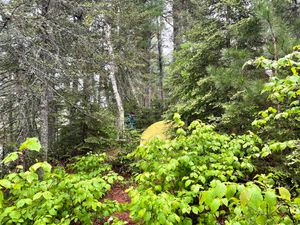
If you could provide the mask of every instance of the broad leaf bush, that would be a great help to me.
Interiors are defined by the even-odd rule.
[[[199,121],[195,121],[186,129],[180,126],[185,125],[176,114],[175,121],[179,127],[175,138],[169,141],[153,140],[144,146],[140,146],[128,156],[137,160],[134,165],[143,171],[135,177],[138,184],[137,188],[130,188],[129,193],[132,198],[130,208],[132,217],[137,221],[143,220],[143,224],[234,224],[292,224],[296,221],[300,222],[299,198],[293,198],[285,187],[273,188],[274,181],[271,176],[257,175],[255,180],[256,169],[252,162],[255,159],[261,157],[261,139],[252,133],[240,136],[220,134],[215,131],[212,126],[205,125]]]
[[[240,179],[246,178],[246,174],[253,172],[254,167],[251,162],[251,158],[256,158],[259,154],[259,148],[255,145],[260,143],[260,139],[252,133],[241,136],[231,136],[219,134],[213,130],[213,127],[206,125],[198,121],[194,121],[189,127],[186,132],[182,127],[177,130],[178,136],[174,139],[170,141],[155,140],[144,146],[140,146],[130,155],[140,160],[134,164],[139,168],[145,172],[135,177],[139,182],[146,187],[151,187],[159,191],[164,190],[185,188],[190,187],[194,184],[198,184],[200,189],[208,186],[209,182],[215,179],[222,181],[236,181]]]
[[[300,188],[300,140],[299,136],[300,132],[300,78],[299,74],[300,68],[300,46],[295,46],[293,52],[276,61],[266,59],[261,57],[256,60],[257,65],[266,69],[272,70],[273,74],[265,86],[264,92],[269,94],[270,105],[266,110],[259,113],[259,118],[252,123],[258,128],[260,133],[268,143],[263,149],[263,155],[266,157],[275,158],[278,162],[274,171],[276,171],[282,178],[287,177],[292,180],[290,185]]]
[[[18,166],[10,173],[0,180],[0,224],[34,224],[38,225],[49,224],[59,224],[64,225],[71,224],[75,222],[81,222],[81,224],[91,224],[94,219],[108,216],[119,208],[118,203],[108,200],[100,201],[110,189],[112,184],[116,181],[122,179],[117,174],[111,171],[111,167],[105,163],[105,154],[95,155],[91,154],[77,159],[70,166],[71,173],[67,173],[63,167],[53,167],[46,162],[39,162],[33,165],[25,172],[21,166]],[[20,149],[39,150],[40,145],[37,139],[30,139],[21,145]],[[6,164],[17,159],[22,152],[12,153],[3,160]]]
[[[144,146],[140,146],[128,156],[137,160],[134,165],[142,171],[135,178],[139,186],[129,191],[133,199],[130,207],[132,217],[137,221],[142,220],[144,224],[226,224],[230,225],[269,224],[300,224],[300,197],[296,197],[299,193],[299,152],[300,105],[299,101],[300,93],[300,80],[299,76],[300,64],[300,53],[297,46],[294,52],[276,61],[268,60],[262,57],[255,62],[266,69],[273,70],[273,74],[263,90],[269,94],[270,105],[268,109],[259,113],[260,118],[254,121],[253,125],[259,128],[262,139],[253,133],[237,136],[217,133],[212,126],[207,125],[195,120],[187,129],[183,128],[184,124],[179,115],[175,113],[174,120],[178,128],[175,136],[171,141],[154,140]],[[278,175],[278,168],[272,168],[272,161],[278,151],[283,172]],[[268,171],[263,171],[256,167],[258,161],[268,165]],[[276,174],[262,174],[274,170]],[[281,182],[282,178],[290,182]],[[287,187],[277,186],[282,183]]]
[[[262,57],[255,61],[257,65],[274,72],[266,84],[264,92],[268,93],[270,102],[269,108],[259,113],[259,118],[253,122],[254,126],[258,127],[261,138],[251,132],[240,136],[221,134],[217,133],[212,126],[206,125],[198,121],[193,121],[186,129],[179,115],[175,114],[174,121],[178,128],[175,137],[170,141],[154,140],[144,146],[140,146],[128,156],[137,160],[133,165],[142,171],[135,176],[138,186],[129,190],[132,200],[130,207],[132,217],[137,221],[143,220],[143,224],[190,224],[265,225],[285,225],[300,224],[299,167],[300,159],[299,154],[300,102],[300,79],[299,75],[300,65],[300,56],[299,47],[295,47],[294,52],[276,61],[268,60]],[[282,170],[280,175],[273,161],[277,160],[274,156],[280,157],[279,163]],[[267,173],[275,170],[275,174]],[[261,168],[267,168],[264,172]]]

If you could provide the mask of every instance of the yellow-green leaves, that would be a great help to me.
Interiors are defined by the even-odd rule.
[[[18,159],[18,157],[19,157],[17,152],[11,152],[13,153],[9,153],[2,161],[2,163],[7,164],[14,161]]]
[[[49,163],[45,162],[39,162],[35,164],[30,167],[29,170],[34,172],[38,170],[40,168],[41,168],[46,172],[48,173],[52,171],[51,170],[52,167]]]
[[[3,179],[1,180],[0,181],[0,186],[1,186],[7,189],[11,188],[13,184],[8,180],[7,179]]]
[[[289,191],[285,188],[284,187],[280,187],[279,189],[278,187],[280,197],[283,199],[290,201],[291,199],[291,195]]]
[[[38,138],[33,137],[35,138],[27,138],[25,142],[23,142],[19,148],[19,150],[22,150],[27,149],[32,151],[36,151],[39,152],[41,148],[41,145],[38,139]]]
[[[221,205],[221,200],[217,198],[216,198],[214,199],[213,199],[211,203],[209,205],[210,208],[212,213],[214,213],[218,210]]]
[[[33,151],[40,151],[41,147],[39,140],[36,138],[27,138],[26,141],[21,144],[19,148],[20,151],[27,149]],[[13,153],[9,153],[2,161],[2,163],[7,164],[16,160],[19,158],[19,154],[22,154],[22,152],[11,152]]]
[[[16,207],[19,208],[20,208],[27,204],[27,205],[31,205],[32,203],[32,199],[26,198],[28,199],[20,199],[20,200],[16,202]]]
[[[181,120],[181,115],[180,117],[179,113],[175,113],[173,117],[173,119],[176,125],[180,127],[182,127],[186,124]]]
[[[268,208],[269,211],[271,212],[276,208],[277,200],[275,192],[271,190],[269,190],[265,192],[265,200],[267,204]]]
[[[215,196],[220,197],[218,198],[222,198],[226,193],[226,185],[224,183],[218,182],[218,183],[214,189],[214,192]]]
[[[103,162],[105,159],[104,155],[88,155],[88,156],[80,158],[72,165],[74,169],[80,167],[80,170],[72,174],[68,174],[63,168],[56,168],[52,170],[52,166],[46,162],[39,162],[31,166],[28,171],[19,170],[4,177],[0,182],[0,209],[5,209],[0,211],[0,224],[69,224],[79,222],[83,224],[91,224],[96,215],[101,218],[110,215],[119,208],[117,203],[109,201],[99,202],[99,199],[103,198],[110,189],[112,183],[120,178],[117,174],[111,171]],[[26,149],[33,148],[37,149],[35,144],[29,142]],[[39,169],[42,169],[44,173],[40,173]]]
[[[257,171],[252,160],[270,155],[275,151],[282,151],[297,145],[292,141],[282,142],[274,141],[266,144],[256,135],[252,133],[239,136],[232,136],[217,133],[214,128],[199,121],[194,121],[188,128],[180,127],[175,138],[167,141],[154,140],[138,148],[130,155],[136,159],[135,165],[142,171],[135,177],[138,184],[137,190],[131,191],[133,199],[131,206],[132,214],[136,221],[142,220],[146,225],[155,224],[180,224],[189,223],[191,217],[195,217],[202,224],[217,224],[220,217],[229,224],[256,224],[260,225],[271,224],[279,224],[289,220],[290,215],[282,215],[291,207],[295,206],[287,189],[281,188],[276,192],[276,187],[273,188],[274,183],[272,174],[263,175],[257,174],[252,182],[242,183],[247,180]],[[277,109],[269,107],[266,113],[260,114],[266,119],[273,113],[278,113]],[[169,219],[175,215],[179,216],[180,223]],[[174,119],[180,122],[180,116],[175,113]],[[146,212],[151,213],[151,221],[146,216]],[[297,210],[295,209],[292,215],[296,215]]]
[[[296,68],[294,67],[292,67],[291,70],[293,74],[293,75],[297,75],[298,73]]]

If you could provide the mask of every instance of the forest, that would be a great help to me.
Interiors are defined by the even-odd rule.
[[[0,224],[7,225],[244,225],[300,225],[300,0],[0,0]]]

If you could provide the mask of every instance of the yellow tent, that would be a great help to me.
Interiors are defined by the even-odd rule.
[[[158,122],[157,122],[148,127],[143,133],[141,137],[141,141],[140,143],[141,145],[144,144],[149,141],[153,138],[158,138],[166,140],[168,135],[167,136],[167,132],[171,126],[170,124],[165,121],[160,121]]]

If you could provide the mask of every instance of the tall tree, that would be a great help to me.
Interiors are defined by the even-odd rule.
[[[248,67],[241,68],[246,61],[262,54],[271,55],[275,58],[285,53],[286,49],[291,48],[297,39],[297,33],[287,28],[287,23],[294,23],[283,16],[289,14],[290,7],[286,6],[285,15],[281,11],[284,4],[291,4],[277,1],[238,1],[232,0],[227,2],[203,1],[192,2],[196,5],[201,6],[196,14],[192,10],[190,14],[194,19],[194,27],[181,34],[185,39],[175,55],[176,60],[172,66],[172,71],[169,77],[170,96],[169,115],[176,111],[180,112],[186,120],[192,120],[198,118],[204,121],[214,123],[220,129],[236,132],[241,132],[249,129],[255,112],[264,106],[266,101],[259,95],[266,78],[265,72]]]

